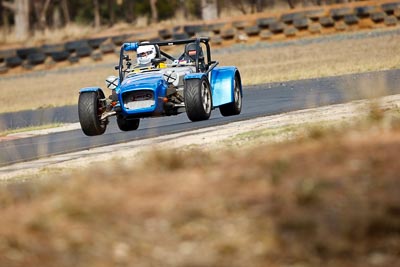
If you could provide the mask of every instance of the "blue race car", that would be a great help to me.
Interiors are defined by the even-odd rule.
[[[176,115],[185,112],[191,121],[199,121],[209,119],[212,109],[218,108],[223,116],[239,115],[242,108],[242,90],[241,77],[238,69],[232,66],[216,67],[220,63],[211,60],[211,52],[208,38],[196,38],[192,39],[158,42],[137,42],[125,43],[121,46],[119,64],[115,68],[119,73],[118,77],[112,75],[106,79],[106,85],[111,91],[111,95],[107,98],[101,88],[95,87],[81,88],[78,105],[81,128],[86,135],[91,136],[102,135],[105,131],[110,117],[115,115],[120,131],[130,131],[138,129],[141,118]],[[130,53],[137,53],[138,64],[132,65]],[[178,53],[177,58],[171,55],[165,50]]]

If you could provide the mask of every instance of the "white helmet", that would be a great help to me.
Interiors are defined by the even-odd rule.
[[[140,65],[146,65],[152,62],[150,61],[156,57],[156,49],[154,45],[142,45],[137,48],[137,63]]]

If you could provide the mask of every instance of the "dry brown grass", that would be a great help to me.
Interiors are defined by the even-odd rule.
[[[246,50],[227,54],[216,54],[215,58],[220,61],[221,65],[236,65],[241,70],[244,85],[327,76],[350,73],[396,68],[400,68],[400,49],[398,36],[386,36],[377,38],[367,38],[359,40],[343,40],[339,41],[305,45],[274,48],[258,49],[250,51]],[[40,107],[57,106],[76,104],[79,89],[86,86],[98,86],[103,87],[105,77],[115,73],[109,64],[116,63],[118,58],[113,55],[109,55],[100,63],[93,63],[90,59],[86,59],[79,65],[64,67],[64,73],[49,72],[35,77],[26,77],[22,76],[14,79],[0,80],[1,88],[11,92],[10,94],[0,94],[0,103],[7,103],[0,106],[0,112],[15,111],[27,109],[36,109]],[[83,69],[79,69],[83,66],[87,67]]]
[[[397,266],[400,262],[400,186],[398,176],[400,166],[395,159],[399,158],[400,144],[399,119],[391,120],[390,127],[384,126],[385,111],[372,108],[370,120],[358,127],[345,131],[327,131],[310,129],[309,137],[278,145],[259,145],[256,149],[224,150],[217,152],[194,150],[183,152],[160,151],[156,154],[149,154],[141,165],[115,163],[74,172],[69,176],[52,177],[39,183],[9,184],[0,188],[0,266],[24,266],[185,266]]]

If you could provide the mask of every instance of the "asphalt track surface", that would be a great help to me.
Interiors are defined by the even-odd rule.
[[[90,149],[96,147],[104,146],[136,140],[220,125],[240,120],[244,124],[249,119],[313,107],[342,103],[367,98],[400,93],[400,70],[383,71],[339,76],[260,85],[247,87],[244,88],[243,107],[242,112],[239,116],[222,117],[217,109],[213,110],[210,120],[193,123],[189,121],[185,113],[176,116],[155,118],[143,119],[138,130],[131,132],[121,132],[116,125],[115,119],[111,118],[106,132],[103,136],[89,137],[85,136],[80,129],[21,139],[0,142],[0,166],[4,166],[19,162],[32,160],[45,157]]]

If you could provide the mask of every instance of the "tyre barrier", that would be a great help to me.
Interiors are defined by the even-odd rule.
[[[248,36],[255,36],[259,35],[260,32],[260,28],[257,26],[249,26],[245,28],[244,31]]]
[[[40,53],[41,51],[41,49],[39,48],[32,47],[28,48],[17,49],[17,51],[16,51],[18,56],[22,59],[27,59],[28,55],[31,54]]]
[[[400,8],[400,3],[398,2],[394,2],[392,3],[386,3],[381,5],[381,9],[389,15],[393,15],[394,11],[398,8]]]
[[[37,52],[39,53],[33,53],[28,55],[27,58],[27,63],[33,66],[37,65],[42,64],[45,62],[47,55],[41,52]]]
[[[377,12],[373,12],[370,16],[371,20],[376,23],[379,23],[384,21],[385,17],[385,13],[381,11],[375,11]]]
[[[377,8],[374,6],[363,6],[359,7],[355,7],[354,11],[355,15],[359,17],[360,18],[366,18],[370,16],[373,12],[377,11]]]
[[[220,36],[213,36],[211,39],[211,43],[215,45],[221,45],[223,41],[222,37]]]
[[[298,31],[294,26],[290,25],[286,27],[285,26],[284,32],[283,30],[285,36],[288,37],[294,37],[297,33]]]
[[[74,63],[78,63],[79,61],[79,57],[77,55],[73,54],[72,54],[68,57],[68,61],[73,64]]]
[[[187,35],[191,37],[195,36],[195,34],[203,31],[208,29],[205,26],[201,25],[188,25],[183,27],[183,32],[187,34]]]
[[[273,33],[282,33],[284,30],[285,24],[283,22],[278,21],[274,23],[271,23],[269,26],[270,31]]]
[[[222,39],[226,40],[233,39],[235,37],[236,33],[235,29],[231,28],[227,29],[225,29],[221,31],[221,35]]]
[[[104,54],[114,53],[115,49],[115,45],[112,43],[102,43],[99,47],[100,51]]]
[[[348,26],[344,21],[339,21],[335,23],[335,29],[338,31],[343,31],[347,30]]]
[[[164,40],[169,39],[167,38],[171,38],[172,34],[172,32],[168,29],[163,29],[158,31],[158,35]]]
[[[271,38],[272,36],[273,35],[271,31],[267,30],[262,30],[259,35],[261,40],[267,40]]]
[[[346,24],[349,25],[353,25],[358,23],[359,22],[359,18],[356,15],[352,14],[348,14],[350,15],[345,15],[343,19]]]
[[[261,18],[257,19],[256,23],[259,28],[264,29],[269,28],[270,24],[278,22],[276,21],[278,20],[274,17],[268,17],[264,18]]]
[[[70,54],[69,52],[64,50],[65,51],[55,52],[51,53],[50,55],[53,60],[53,61],[57,62],[61,62],[67,60],[69,58]]]
[[[309,24],[309,19],[307,18],[298,18],[293,21],[293,26],[299,30],[306,30],[308,28]]]
[[[280,18],[281,21],[287,24],[291,24],[297,19],[301,19],[306,18],[307,15],[306,12],[296,12],[294,13],[282,14]]]
[[[338,20],[343,18],[344,16],[349,15],[353,15],[353,9],[346,7],[342,8],[335,8],[330,10],[330,15],[334,20]]]
[[[317,34],[321,32],[322,28],[321,24],[317,23],[313,23],[309,25],[308,30],[311,31],[309,32],[313,34]]]
[[[119,36],[115,36],[111,38],[112,43],[117,46],[118,46],[122,45],[127,38],[129,36],[125,35],[117,35]]]
[[[399,25],[400,15],[400,0],[391,2],[385,0],[384,4],[379,1],[348,5],[339,5],[310,8],[298,11],[272,15],[249,16],[247,20],[242,19],[231,22],[227,21],[188,25],[179,25],[171,28],[159,29],[143,33],[129,34],[122,34],[110,37],[104,37],[76,40],[58,44],[46,44],[41,46],[4,50],[0,51],[0,73],[6,73],[16,67],[21,66],[25,69],[31,69],[40,64],[52,66],[58,62],[67,61],[77,63],[81,57],[90,57],[95,61],[101,60],[103,55],[110,53],[115,54],[121,44],[128,41],[158,41],[174,39],[185,39],[196,36],[210,36],[212,45],[232,44],[232,41],[241,42],[251,42],[259,40],[280,40],[285,37],[289,38],[319,34],[328,34],[338,31],[353,30],[382,27],[395,27]]]
[[[226,24],[227,23],[214,23],[216,24],[212,24],[208,25],[208,30],[213,32],[215,34],[220,34],[221,30],[223,29]]]
[[[72,41],[65,43],[65,49],[70,52],[75,52],[78,48],[83,47],[89,46],[88,45],[88,43],[86,39],[84,40]]]
[[[385,25],[390,27],[391,26],[396,26],[397,24],[397,18],[393,15],[389,15],[391,16],[386,16],[384,20],[384,23]]]
[[[319,22],[321,25],[322,26],[326,28],[333,27],[335,23],[334,24],[334,20],[330,17],[329,16],[327,17],[323,17],[319,18]]]
[[[25,70],[33,70],[34,66],[35,65],[33,65],[28,62],[24,62],[23,61],[22,66]]]
[[[102,59],[102,53],[98,51],[95,51],[91,53],[90,57],[95,61],[101,61]]]
[[[306,17],[315,22],[316,21],[318,21],[321,16],[322,18],[325,14],[325,10],[323,9],[317,9],[315,10],[311,10],[304,12],[306,13]]]
[[[172,36],[172,38],[178,40],[182,39],[186,39],[190,37],[189,36],[186,32],[176,32],[178,33],[173,33]]]
[[[12,68],[17,67],[22,65],[23,61],[19,56],[13,56],[15,57],[10,57],[5,59],[4,62],[5,60],[5,65],[10,68]]]
[[[247,27],[251,25],[249,25],[249,22],[245,21],[234,21],[233,23],[232,21],[232,25],[235,29],[239,30],[243,30]]]
[[[100,37],[102,38],[96,38],[90,39],[87,41],[89,46],[93,49],[98,49],[102,43],[106,41],[109,38],[105,37]]]
[[[88,46],[90,45],[86,46],[78,47],[76,50],[76,55],[80,58],[87,57],[91,55],[92,51],[93,51],[91,47]]]
[[[47,55],[51,55],[53,53],[58,52],[65,51],[65,45],[63,44],[54,44],[50,45],[43,45],[41,48],[42,52],[46,54]]]

